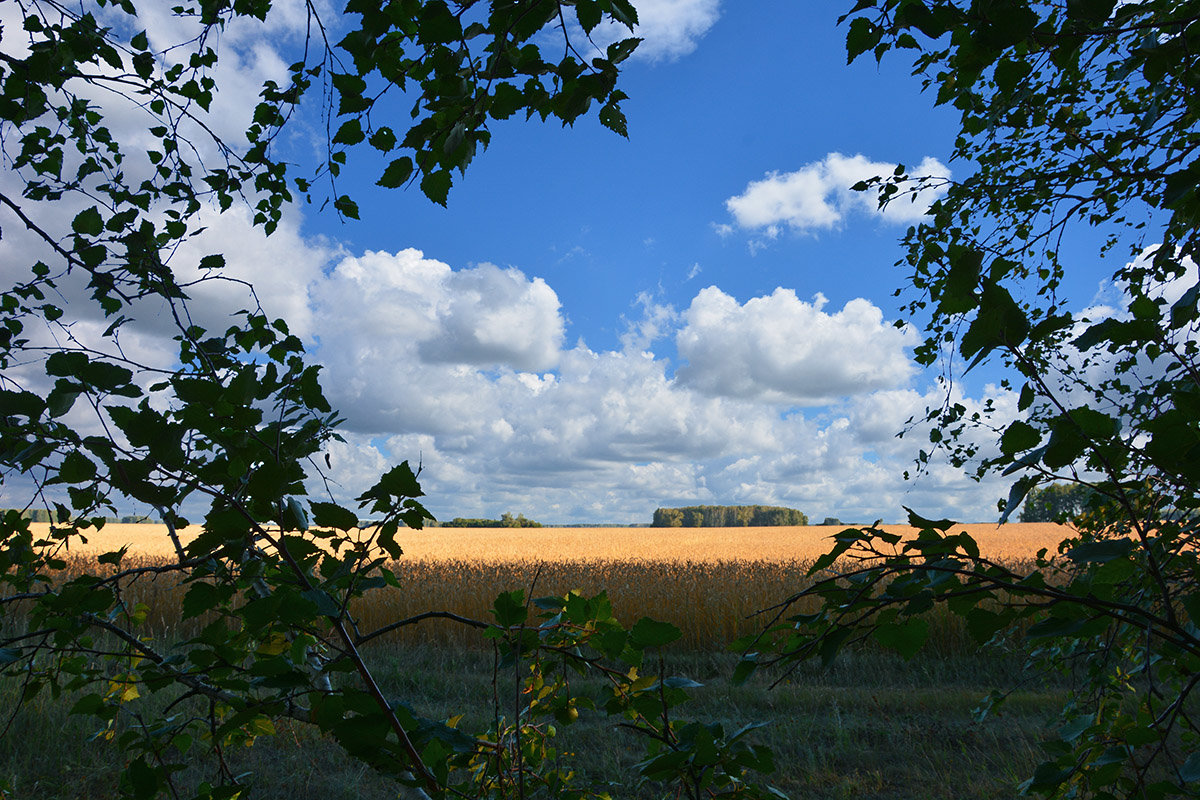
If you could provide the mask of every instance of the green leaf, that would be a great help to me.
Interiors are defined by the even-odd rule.
[[[991,640],[996,633],[1006,627],[1009,622],[1008,618],[992,611],[980,607],[970,608],[966,615],[966,619],[968,631],[974,640],[980,644],[985,644]]]
[[[923,618],[918,617],[895,623],[885,623],[876,628],[872,635],[881,645],[896,651],[906,659],[910,658],[922,647],[928,636],[928,622]]]
[[[704,684],[683,676],[672,676],[663,680],[663,685],[669,689],[683,689],[702,688]]]
[[[995,283],[987,282],[978,302],[979,312],[960,340],[960,351],[965,358],[971,359],[968,369],[975,366],[994,350],[1002,347],[1013,348],[1024,342],[1030,327],[1028,318],[1006,289]]]
[[[209,583],[201,581],[191,583],[185,594],[181,604],[182,619],[189,619],[216,608],[228,595]]]
[[[309,525],[308,515],[299,501],[294,497],[289,497],[282,505],[279,522],[284,530],[298,530],[303,531],[308,529]]]
[[[503,627],[508,628],[523,624],[527,620],[528,612],[525,604],[524,591],[519,589],[514,591],[499,594],[493,605],[493,612],[498,624]]]
[[[499,83],[494,88],[489,107],[489,113],[494,119],[501,120],[510,118],[524,104],[524,96],[518,88],[509,83]]]
[[[396,147],[397,142],[397,138],[393,130],[387,126],[382,126],[371,135],[368,140],[370,145],[381,152],[389,152]]]
[[[22,650],[19,648],[0,648],[0,668],[16,662],[22,658]]]
[[[922,517],[911,509],[905,506],[904,508],[908,515],[908,524],[913,527],[921,529],[932,529],[940,531],[944,533],[956,524],[953,520],[948,519],[932,520]]]
[[[46,399],[46,409],[52,418],[62,417],[70,410],[83,390],[83,386],[64,380],[59,380]]]
[[[365,137],[361,125],[360,121],[357,117],[349,120],[343,123],[335,134],[332,140],[333,144],[355,145],[363,141]]]
[[[405,184],[411,176],[413,171],[413,163],[410,157],[405,156],[390,162],[377,182],[377,185],[387,188],[397,188]]]
[[[846,41],[847,63],[851,63],[861,54],[876,47],[882,39],[882,30],[867,18],[863,17],[857,17],[852,20],[848,30]]]
[[[1098,23],[1107,20],[1112,14],[1118,0],[1067,0],[1066,6],[1068,17],[1090,23]]]
[[[59,478],[63,481],[69,483],[80,483],[92,480],[98,472],[94,463],[77,450],[72,450],[64,458],[59,468]]]
[[[1192,753],[1184,762],[1179,769],[1179,778],[1186,784],[1195,784],[1200,782],[1200,751]]]
[[[338,505],[333,503],[315,501],[310,503],[313,523],[316,527],[332,528],[343,530],[350,530],[358,527],[358,519],[357,514]]]
[[[143,756],[139,756],[130,763],[125,772],[131,786],[134,800],[150,800],[156,796],[160,785],[160,781],[157,770],[147,764]]]
[[[736,666],[731,679],[732,683],[736,686],[743,685],[756,671],[758,667],[758,653],[750,653],[743,656]]]
[[[421,8],[418,26],[418,40],[423,44],[438,44],[456,42],[462,37],[463,32],[457,17],[450,10],[442,0],[429,0]]]
[[[359,209],[357,204],[347,195],[343,195],[334,200],[334,208],[343,216],[353,219],[359,219]]]
[[[1200,591],[1194,590],[1183,597],[1181,602],[1193,624],[1200,628]]]
[[[1081,543],[1071,548],[1067,554],[1072,561],[1079,564],[1090,563],[1105,563],[1115,559],[1123,559],[1128,557],[1138,545],[1133,539],[1114,539]]]
[[[1000,445],[1002,453],[1010,456],[1036,447],[1041,442],[1041,434],[1036,428],[1022,421],[1018,420],[1010,424],[1002,435]]]
[[[325,591],[319,588],[314,588],[300,593],[316,606],[317,612],[326,617],[335,618],[341,616],[342,610],[338,603]]]
[[[100,235],[103,230],[103,220],[97,207],[93,206],[77,214],[72,223],[72,230],[77,234],[95,237]]]
[[[648,617],[642,617],[633,627],[629,633],[631,643],[640,648],[659,646],[665,645],[678,639],[682,636],[681,630],[671,623],[654,620]]]
[[[452,182],[451,174],[445,170],[438,170],[425,174],[420,183],[420,187],[423,193],[432,201],[443,206],[447,206],[448,195]]]
[[[939,301],[939,312],[950,315],[964,313],[975,309],[978,305],[977,291],[982,270],[983,253],[975,248],[961,251],[952,251],[950,265]]]

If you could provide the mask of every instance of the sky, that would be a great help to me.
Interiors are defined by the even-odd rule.
[[[570,128],[517,119],[494,125],[492,144],[456,182],[444,209],[415,190],[385,190],[372,185],[383,165],[360,156],[338,182],[359,204],[361,221],[339,219],[317,203],[289,208],[277,233],[265,238],[242,208],[204,212],[205,234],[175,253],[173,265],[184,274],[202,253],[223,252],[229,275],[251,280],[267,314],[286,318],[321,365],[327,396],[347,420],[329,451],[329,481],[339,499],[353,498],[395,462],[419,463],[427,507],[440,519],[522,513],[545,523],[647,523],[656,507],[701,504],[772,504],[799,508],[814,521],[901,521],[905,505],[927,516],[988,522],[1009,487],[1003,478],[976,483],[942,460],[908,481],[928,432],[919,427],[898,438],[907,420],[942,402],[947,391],[972,410],[992,399],[1002,420],[1015,414],[1016,397],[996,386],[997,372],[958,376],[949,390],[911,360],[919,329],[897,328],[904,277],[899,239],[936,195],[895,203],[885,211],[849,186],[904,164],[915,174],[951,177],[969,167],[950,160],[957,118],[923,94],[904,57],[846,64],[840,2],[641,0],[643,43],[621,77],[630,137],[622,139],[587,116]],[[235,138],[263,78],[280,77],[303,28],[302,3],[280,2],[266,25],[226,30],[215,118]],[[301,115],[279,145],[300,166],[319,160],[324,138],[316,117]],[[192,305],[212,325],[247,302],[237,285],[198,286]],[[152,360],[170,360],[167,330],[148,308],[125,343]],[[157,3],[138,6],[154,47],[180,33]],[[1101,270],[1083,271],[1075,287],[1081,308],[1094,300]],[[0,241],[0,258],[24,256],[20,235]],[[135,111],[114,108],[114,115],[138,135]],[[995,443],[977,431],[985,452]]]

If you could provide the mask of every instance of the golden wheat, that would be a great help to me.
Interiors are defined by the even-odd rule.
[[[843,528],[826,526],[782,526],[734,528],[432,528],[404,531],[398,538],[407,558],[419,560],[489,562],[553,562],[648,560],[661,562],[748,561],[783,562],[812,559],[831,549],[830,537]],[[1012,523],[1001,526],[979,523],[955,526],[951,532],[966,530],[975,538],[984,554],[995,559],[1029,558],[1040,548],[1053,548],[1071,533],[1071,529],[1050,523]],[[163,525],[108,524],[101,530],[88,533],[86,543],[75,541],[70,546],[71,552],[99,554],[129,545],[131,553],[170,557],[174,550]],[[199,525],[179,531],[184,544],[200,533]],[[883,528],[910,537],[916,530],[907,526],[888,525]],[[36,535],[46,536],[49,526],[45,523],[32,525]]]
[[[529,598],[578,590],[590,595],[606,590],[618,618],[629,624],[644,616],[671,622],[683,631],[682,645],[691,648],[719,648],[740,636],[756,632],[772,617],[771,609],[810,583],[806,573],[814,558],[827,551],[838,528],[809,526],[768,528],[680,529],[622,528],[440,529],[409,531],[401,540],[407,555],[390,566],[400,579],[400,588],[373,591],[350,607],[362,633],[430,611],[446,611],[476,620],[490,620],[490,606],[500,592],[523,588]],[[71,545],[68,573],[113,569],[99,566],[94,558],[100,553],[131,545],[125,564],[167,561],[173,549],[162,525],[109,525]],[[1030,524],[959,526],[974,535],[984,555],[1012,564],[1030,559],[1039,548],[1052,548],[1072,532],[1058,525]],[[142,577],[122,589],[125,602],[149,607],[148,630],[161,634],[194,635],[197,621],[180,621],[180,605],[184,591],[177,577]],[[483,644],[477,630],[452,621],[433,619],[399,629],[389,639]],[[944,613],[932,616],[934,642],[952,651],[970,646],[962,625]],[[182,531],[185,543],[197,534],[199,527]],[[886,526],[895,533],[912,534],[905,526]]]

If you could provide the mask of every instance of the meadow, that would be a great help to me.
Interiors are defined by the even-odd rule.
[[[772,782],[795,798],[1013,798],[1017,780],[1038,763],[1038,737],[1067,688],[1050,680],[1023,674],[1021,653],[999,649],[982,652],[955,617],[933,610],[929,646],[910,662],[871,644],[849,653],[828,667],[806,666],[787,675],[767,671],[743,687],[728,681],[736,660],[725,648],[737,636],[758,631],[766,618],[759,613],[806,586],[806,571],[840,528],[811,526],[802,528],[677,529],[622,528],[506,529],[431,529],[409,532],[401,540],[406,556],[392,565],[402,586],[373,592],[352,608],[362,631],[437,610],[488,621],[490,604],[501,591],[524,587],[528,596],[607,590],[617,617],[629,623],[645,615],[675,623],[684,633],[669,655],[672,669],[703,682],[688,710],[693,717],[725,720],[730,726],[760,720],[771,722],[760,739],[775,749],[779,770]],[[470,627],[439,618],[408,625],[371,642],[368,655],[386,687],[431,717],[486,715],[491,708],[493,654],[488,641]],[[11,775],[9,797],[113,797],[115,782],[112,745],[93,739],[81,720],[66,715],[64,703],[40,698],[10,719],[8,734],[0,740],[0,775]],[[247,769],[272,776],[251,797],[371,798],[395,796],[393,789],[340,754],[336,745],[284,720],[278,734],[237,755]],[[568,745],[586,756],[584,772],[597,781],[621,781],[632,763],[634,748],[628,737],[601,719],[570,728]],[[195,635],[199,622],[181,623],[178,612],[183,591],[171,578],[141,580],[127,588],[126,599],[149,606],[146,634],[174,642]],[[83,548],[72,546],[68,570],[95,570],[97,554],[129,544],[133,563],[162,560],[166,540],[162,527],[108,525]],[[1070,533],[1054,524],[967,526],[986,554],[1018,563]],[[1002,718],[977,723],[971,711],[992,687],[1018,685]],[[0,708],[16,707],[18,686],[0,684]]]

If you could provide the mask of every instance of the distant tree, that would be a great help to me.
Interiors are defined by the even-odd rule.
[[[1081,484],[1053,483],[1031,490],[1027,495],[1019,517],[1021,522],[1064,522],[1083,513],[1087,508],[1091,500],[1097,497],[1097,493],[1092,487]]]
[[[528,528],[543,527],[541,523],[527,518],[522,513],[514,517],[511,513],[505,512],[500,519],[474,518],[466,518],[456,517],[447,522],[441,523],[441,527],[484,528]]]
[[[780,507],[755,505],[741,506],[712,506],[705,505],[674,508],[659,508],[654,512],[651,527],[736,527],[759,526],[799,526],[809,524],[806,515],[795,509]]]
[[[657,508],[654,513],[651,527],[681,527],[683,524],[683,515],[681,510],[676,508]]]
[[[834,517],[825,517],[821,524],[823,526],[838,526],[843,524],[838,518]]]

